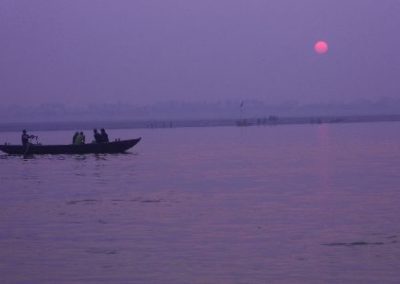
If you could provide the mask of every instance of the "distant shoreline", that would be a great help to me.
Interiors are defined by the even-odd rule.
[[[142,120],[125,120],[103,121],[86,121],[34,122],[20,122],[0,123],[0,132],[8,132],[19,131],[26,128],[30,131],[45,131],[68,130],[89,130],[94,128],[121,129],[142,129],[171,128],[194,127],[210,127],[233,126],[243,127],[277,125],[310,124],[352,123],[383,122],[393,122],[400,121],[400,113],[393,115],[363,115],[341,116],[313,116],[291,117],[270,116],[238,119],[194,119],[180,120],[176,119]]]

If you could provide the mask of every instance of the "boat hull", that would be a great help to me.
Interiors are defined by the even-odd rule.
[[[0,150],[8,154],[15,155],[27,155],[50,154],[54,155],[61,154],[88,154],[95,153],[93,154],[110,153],[122,153],[126,151],[136,145],[142,138],[138,138],[136,139],[124,140],[111,142],[107,143],[96,143],[77,145],[42,145],[30,144],[27,148],[20,145],[0,145]]]

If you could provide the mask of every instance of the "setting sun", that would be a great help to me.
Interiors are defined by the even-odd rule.
[[[325,41],[317,41],[314,46],[314,50],[319,54],[325,54],[328,50],[329,46],[328,48],[328,43]]]

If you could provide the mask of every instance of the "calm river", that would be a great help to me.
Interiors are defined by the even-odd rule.
[[[8,283],[249,283],[400,283],[400,123],[386,123],[295,125],[238,128],[231,127],[109,130],[110,139],[142,137],[142,141],[127,154],[71,156],[38,156],[28,159],[0,154],[0,283]],[[69,143],[73,133],[69,131],[54,132],[36,132],[42,143]],[[21,133],[3,132],[0,136],[0,143],[8,142],[19,143]],[[92,132],[86,131],[87,141]]]

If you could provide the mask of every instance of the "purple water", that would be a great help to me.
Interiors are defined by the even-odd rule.
[[[399,283],[400,276],[400,123],[368,123],[362,124],[297,125],[241,128],[237,127],[193,128],[109,131],[110,138],[144,138],[128,155],[38,156],[31,159],[0,155],[0,283]],[[70,143],[73,132],[37,132],[43,143]],[[0,142],[19,142],[19,133],[1,133]]]

